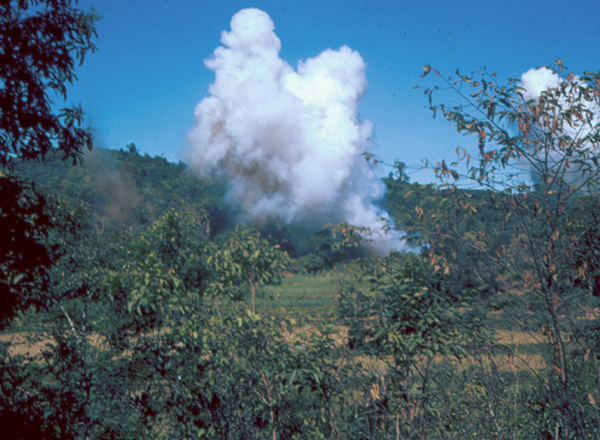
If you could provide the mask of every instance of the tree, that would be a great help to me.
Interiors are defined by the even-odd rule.
[[[107,396],[116,387],[124,392],[110,397],[109,404],[102,408],[102,398],[97,397],[96,415],[102,409],[102,419],[95,428],[99,432],[126,418],[127,434],[134,438],[252,438],[289,438],[298,433],[330,429],[332,415],[321,412],[340,392],[333,387],[331,375],[338,367],[329,359],[336,348],[330,335],[307,337],[296,336],[291,330],[292,323],[285,318],[256,315],[232,298],[207,294],[210,282],[222,284],[216,290],[247,282],[245,278],[232,276],[233,262],[255,267],[255,286],[260,284],[258,273],[266,270],[275,273],[274,267],[262,263],[256,252],[266,260],[282,258],[284,254],[260,236],[256,230],[237,229],[218,250],[209,248],[210,256],[218,255],[220,272],[211,278],[204,266],[202,255],[204,242],[197,218],[169,212],[132,240],[129,252],[104,282],[109,301],[97,330],[112,346],[110,359],[102,369],[120,373],[114,378],[99,377],[104,381],[96,385],[95,396]],[[274,249],[283,255],[269,258]],[[254,249],[252,256],[243,254],[248,249]],[[227,261],[222,261],[227,249]]]
[[[66,97],[67,85],[73,81],[75,61],[82,63],[86,52],[96,50],[91,39],[96,35],[94,25],[97,16],[93,12],[87,13],[74,8],[71,0],[49,0],[44,2],[23,0],[25,1],[6,1],[0,4],[0,132],[0,168],[11,170],[17,160],[43,159],[49,151],[61,151],[64,158],[72,158],[74,162],[80,161],[84,148],[91,148],[91,132],[83,127],[81,108],[64,108],[56,114],[53,105],[53,94]],[[50,265],[53,251],[43,245],[48,225],[47,205],[32,185],[17,178],[3,170],[0,174],[0,217],[11,238],[1,248],[2,264],[0,270],[0,301],[7,305],[2,317],[6,321],[23,302],[18,296],[23,294],[25,283],[44,282],[43,267]]]
[[[83,113],[80,107],[63,108],[56,114],[53,108],[52,94],[66,98],[67,86],[75,80],[74,68],[76,63],[83,63],[86,52],[96,50],[92,40],[96,36],[95,23],[98,17],[94,12],[85,12],[73,7],[73,0],[57,0],[37,1],[26,0],[22,1],[4,1],[0,6],[0,63],[3,67],[0,73],[0,166],[10,168],[16,159],[43,159],[48,152],[55,149],[61,150],[65,158],[72,158],[74,162],[81,161],[83,148],[91,148],[91,132],[82,127]]]
[[[78,107],[55,109],[53,100],[60,96],[66,99],[67,85],[73,82],[75,63],[82,63],[86,52],[95,50],[92,40],[96,34],[94,26],[97,16],[75,8],[71,0],[8,0],[0,3],[0,131],[0,223],[7,238],[0,247],[0,325],[6,325],[18,310],[29,304],[34,303],[47,310],[57,303],[48,290],[51,284],[51,267],[64,251],[52,232],[66,233],[55,217],[56,206],[39,193],[33,184],[17,177],[12,173],[15,163],[24,160],[43,160],[50,151],[57,151],[74,163],[81,162],[84,148],[91,148],[92,137],[90,130],[83,127],[83,111]],[[75,433],[90,432],[90,419],[81,415],[80,409],[85,407],[90,388],[84,383],[88,372],[85,368],[79,369],[81,357],[87,350],[73,350],[63,344],[70,333],[57,332],[56,344],[49,351],[56,350],[57,356],[50,355],[43,363],[39,357],[11,356],[5,343],[0,350],[1,373],[0,423],[5,433],[49,438],[72,438]],[[73,419],[66,431],[61,417]],[[31,432],[22,432],[23,424],[32,427]]]
[[[594,354],[576,356],[591,328],[588,311],[598,308],[599,303],[573,284],[573,268],[582,254],[579,238],[586,231],[569,226],[570,210],[575,198],[596,189],[600,179],[600,106],[600,74],[586,73],[582,76],[564,72],[562,62],[557,60],[556,69],[541,68],[554,80],[538,95],[526,87],[531,77],[524,76],[521,81],[513,79],[502,85],[497,82],[496,75],[484,69],[469,75],[445,76],[428,66],[424,67],[424,77],[433,71],[445,87],[434,86],[425,90],[433,114],[441,113],[462,134],[477,137],[477,151],[457,148],[459,158],[455,163],[439,162],[432,168],[446,185],[470,181],[489,191],[490,198],[502,216],[498,219],[513,228],[509,242],[500,242],[499,237],[488,237],[487,242],[472,234],[455,234],[450,237],[475,252],[479,258],[501,267],[504,282],[500,289],[502,294],[521,304],[528,298],[541,321],[538,329],[545,334],[547,370],[539,385],[549,403],[539,418],[539,432],[547,432],[557,438],[588,438],[600,423],[593,407],[595,388],[581,372]],[[453,92],[459,102],[453,104],[437,103],[432,98],[444,90]],[[583,279],[596,275],[581,264],[578,276]],[[445,254],[443,241],[431,243],[439,252],[438,257]],[[519,316],[513,316],[523,329],[528,328]],[[592,224],[584,227],[589,232]]]
[[[269,241],[261,237],[257,229],[237,227],[223,245],[213,250],[207,261],[208,265],[215,274],[217,279],[215,286],[218,291],[234,293],[240,285],[247,285],[250,291],[251,303],[251,311],[255,313],[255,298],[258,287],[277,280],[281,272],[287,265],[289,261],[289,256],[276,245],[272,245]]]
[[[385,438],[385,433],[395,432],[398,438],[432,438],[431,426],[441,427],[448,422],[441,421],[440,409],[443,399],[441,389],[446,393],[445,377],[438,374],[445,360],[460,360],[467,356],[467,351],[481,345],[485,338],[482,322],[477,313],[473,313],[469,290],[455,293],[448,289],[448,277],[436,270],[422,257],[410,254],[378,262],[370,268],[366,281],[370,288],[364,293],[352,286],[340,293],[340,312],[348,331],[349,348],[378,361],[382,365],[381,372],[370,384],[371,400],[361,413],[367,415],[365,424],[369,433],[367,438]]]
[[[27,185],[15,178],[0,173],[0,227],[6,236],[0,245],[0,329],[8,324],[11,318],[18,309],[32,301],[33,297],[25,298],[24,293],[35,288],[42,289],[48,282],[47,271],[52,262],[53,251],[45,245],[48,230],[51,226],[50,209],[45,197],[35,192],[31,185]]]
[[[510,234],[512,223],[502,221],[502,212],[494,202],[493,194],[486,190],[470,190],[453,187],[439,187],[433,184],[425,185],[405,182],[402,176],[391,175],[384,179],[388,190],[385,203],[396,224],[401,226],[407,233],[407,242],[419,247],[424,254],[441,259],[441,264],[434,260],[434,268],[445,271],[448,276],[447,286],[457,293],[467,288],[475,292],[484,303],[492,292],[497,291],[498,266],[487,260],[480,259],[478,250],[463,245],[456,237],[469,236],[471,240],[490,250],[506,241],[505,237]]]

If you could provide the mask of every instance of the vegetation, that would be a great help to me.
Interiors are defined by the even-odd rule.
[[[285,269],[288,261],[287,253],[280,251],[278,244],[273,245],[267,240],[261,237],[259,231],[252,229],[243,229],[238,226],[222,245],[209,250],[210,255],[206,260],[211,273],[218,274],[213,284],[218,294],[228,293],[234,297],[238,296],[240,288],[244,290],[249,289],[251,300],[251,311],[255,314],[255,300],[258,287],[270,283],[278,281],[281,271]]]
[[[6,439],[236,439],[240,438],[301,439],[590,439],[598,437],[599,331],[600,281],[598,167],[600,76],[561,74],[561,83],[527,102],[515,80],[503,85],[485,71],[449,78],[425,66],[443,84],[425,90],[432,109],[454,123],[459,132],[475,135],[478,152],[460,151],[455,165],[440,161],[434,168],[442,180],[441,186],[410,184],[400,163],[387,180],[387,208],[421,251],[370,259],[359,251],[360,230],[347,224],[329,225],[312,235],[313,250],[300,253],[286,239],[286,230],[270,225],[263,230],[229,224],[220,186],[188,177],[185,166],[141,155],[133,143],[121,151],[85,150],[91,140],[76,109],[53,114],[48,94],[63,94],[74,66],[93,46],[95,14],[78,11],[70,1],[10,2],[1,5],[0,54],[5,60],[0,92],[1,183],[0,225],[10,239],[0,242],[0,425]],[[442,91],[453,92],[460,102],[451,105],[434,102]],[[531,179],[516,168],[525,164],[531,169]],[[480,188],[466,190],[460,183],[475,182]]]
[[[52,95],[66,97],[67,85],[75,79],[73,70],[76,62],[83,63],[86,53],[96,50],[92,39],[96,36],[95,23],[97,16],[92,12],[84,12],[73,7],[71,1],[55,0],[42,2],[24,0],[3,2],[0,6],[0,61],[3,67],[0,77],[0,110],[2,117],[0,121],[0,167],[9,169],[17,159],[43,159],[48,152],[58,149],[65,159],[72,158],[74,162],[80,161],[83,148],[91,148],[91,133],[83,127],[82,111],[79,107],[63,108],[56,115],[52,108]]]
[[[466,162],[466,175],[442,160],[434,169],[442,180],[469,180],[487,190],[486,197],[500,215],[496,224],[510,225],[509,235],[491,233],[482,227],[459,235],[456,230],[442,233],[497,270],[495,288],[504,294],[495,296],[510,303],[511,316],[520,328],[530,330],[529,315],[521,313],[525,309],[535,310],[538,328],[542,330],[546,365],[538,384],[539,394],[547,403],[534,419],[540,432],[559,438],[593,438],[598,422],[595,406],[596,392],[589,356],[596,356],[588,343],[589,331],[596,326],[594,310],[598,307],[597,298],[586,287],[594,284],[595,264],[590,266],[582,250],[580,236],[590,239],[595,230],[591,223],[575,221],[578,205],[590,203],[587,193],[596,191],[600,174],[598,164],[600,141],[600,125],[597,112],[600,99],[600,75],[588,73],[580,77],[571,73],[561,77],[557,84],[532,99],[527,100],[518,82],[513,80],[506,85],[497,84],[495,75],[483,70],[471,76],[446,77],[436,72],[441,81],[463,101],[456,105],[434,104],[431,97],[438,91],[437,87],[426,90],[433,113],[440,111],[462,134],[475,134],[479,149],[475,165],[470,165],[471,155],[458,149],[459,159]],[[434,261],[446,265],[449,247],[442,240],[433,254]],[[478,211],[470,201],[455,198],[456,205],[462,210]],[[530,170],[530,180],[519,171],[519,165]],[[557,71],[562,74],[563,62],[557,61]],[[427,65],[425,75],[432,71]]]
[[[0,266],[0,303],[3,307],[0,316],[0,325],[4,324],[19,307],[35,300],[34,296],[25,293],[44,290],[46,281],[45,272],[53,257],[53,250],[44,243],[50,222],[46,201],[28,182],[20,180],[7,171],[19,160],[42,160],[50,152],[58,152],[65,159],[72,159],[74,163],[81,160],[84,149],[91,148],[91,132],[83,126],[82,112],[80,108],[63,108],[56,114],[53,110],[53,97],[58,96],[66,97],[67,85],[74,80],[74,62],[82,63],[87,52],[96,50],[94,44],[96,15],[73,8],[70,1],[51,1],[40,4],[26,0],[3,2],[0,6],[0,61],[3,67],[0,76],[0,219],[10,238],[2,244]]]

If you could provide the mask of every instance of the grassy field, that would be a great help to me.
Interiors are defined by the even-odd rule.
[[[286,274],[279,284],[262,287],[258,294],[256,304],[258,313],[274,313],[296,319],[300,326],[297,330],[314,328],[317,322],[324,319],[329,321],[336,317],[337,312],[339,291],[342,284],[353,282],[353,268],[340,268],[314,275],[302,274]],[[495,326],[502,321],[497,319],[489,322],[495,334],[495,340],[509,350],[502,354],[498,353],[496,360],[505,365],[505,369],[520,369],[539,368],[543,363],[542,358],[543,348],[539,343],[545,339],[541,334],[523,332],[518,330],[506,330],[503,325]],[[21,317],[12,328],[0,334],[0,342],[12,341],[11,354],[39,354],[43,346],[50,342],[47,335],[43,332],[43,325],[36,319],[36,313],[28,313]],[[339,340],[342,344],[347,330],[340,325],[331,323],[337,327]]]
[[[344,268],[315,275],[289,275],[284,277],[280,284],[263,287],[261,294],[257,300],[258,311],[274,312],[296,318],[323,318],[334,317],[337,311],[340,283],[352,281],[351,269],[345,271]],[[490,320],[490,330],[494,330],[496,342],[503,345],[509,353],[497,354],[496,358],[501,370],[537,370],[543,366],[542,354],[544,350],[540,343],[545,340],[543,335],[533,332],[526,332],[514,329],[505,329],[506,323],[498,319]],[[341,338],[345,333],[345,328],[339,328]]]
[[[341,282],[350,280],[350,276],[347,272],[334,270],[317,275],[296,275],[289,274],[283,278],[280,284],[263,287],[257,300],[257,310],[268,310],[293,316],[308,317],[326,317],[335,314],[338,303],[338,293]]]

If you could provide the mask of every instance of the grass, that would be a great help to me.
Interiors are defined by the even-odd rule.
[[[278,285],[262,286],[256,300],[257,312],[278,314],[299,320],[300,325],[299,329],[307,330],[312,328],[321,320],[335,317],[337,312],[339,292],[342,283],[348,283],[355,280],[353,277],[354,267],[340,267],[330,271],[313,275],[303,274],[286,274]],[[504,369],[528,369],[528,364],[536,369],[541,367],[544,348],[539,344],[546,339],[539,333],[529,333],[514,329],[507,329],[502,320],[492,318],[489,323],[495,332],[496,340],[507,348],[509,352],[496,355],[496,360],[502,364],[506,364]],[[33,310],[19,317],[10,330],[0,336],[0,341],[13,341],[12,354],[39,354],[41,346],[47,344],[48,340],[39,340],[45,326],[39,320],[39,314]],[[333,324],[339,332],[338,337],[340,344],[345,338],[345,328],[340,324]],[[34,335],[38,335],[38,339],[31,340]]]
[[[325,318],[335,316],[339,296],[340,282],[351,281],[351,270],[332,271],[314,275],[289,275],[283,278],[280,284],[263,287],[261,295],[257,300],[257,311],[278,313],[295,318]],[[496,353],[496,361],[500,366],[500,370],[519,371],[542,368],[544,364],[542,356],[544,349],[540,343],[545,340],[544,336],[535,332],[526,332],[515,329],[507,329],[503,321],[492,318],[490,322],[495,333],[497,342],[504,345],[510,353]],[[345,329],[340,325],[338,329],[343,334]]]
[[[338,303],[338,292],[341,281],[350,279],[348,272],[333,271],[315,275],[289,274],[283,278],[280,284],[264,286],[257,300],[257,310],[262,311],[272,311],[294,316],[315,317],[327,317],[335,313]]]

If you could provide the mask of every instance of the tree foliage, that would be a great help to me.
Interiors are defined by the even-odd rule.
[[[82,111],[77,108],[66,108],[56,112],[53,101],[56,94],[66,98],[67,85],[74,80],[75,62],[82,62],[87,51],[95,49],[92,41],[95,35],[94,23],[97,18],[94,13],[86,13],[74,8],[71,1],[63,0],[45,1],[4,1],[0,6],[0,63],[3,67],[0,73],[0,167],[4,170],[0,176],[1,183],[0,216],[11,238],[3,244],[0,301],[5,304],[1,320],[5,321],[17,310],[16,306],[32,301],[31,292],[43,285],[48,276],[44,273],[53,257],[54,249],[48,247],[44,239],[50,224],[44,198],[39,195],[34,186],[15,177],[10,172],[16,162],[25,159],[43,159],[51,151],[60,151],[64,157],[80,161],[84,148],[91,148],[91,132],[82,127]]]
[[[49,208],[46,199],[35,191],[33,186],[11,176],[0,173],[0,226],[6,235],[0,245],[0,328],[7,324],[16,311],[35,301],[32,295],[27,295],[28,292],[44,290],[48,281],[47,271],[52,262],[54,252],[52,248],[47,246],[47,232],[52,223],[49,213]]]
[[[401,259],[392,258],[371,267],[365,280],[369,287],[365,293],[352,287],[342,291],[340,296],[341,314],[348,329],[348,344],[353,350],[377,360],[380,364],[385,366],[369,387],[373,402],[364,411],[372,413],[367,420],[369,427],[369,438],[378,438],[395,431],[401,438],[429,438],[431,425],[442,426],[438,423],[441,400],[436,394],[444,378],[438,370],[441,359],[461,361],[473,347],[478,347],[488,341],[481,316],[472,310],[472,293],[467,289],[461,292],[454,292],[449,289],[448,277],[434,270],[425,259],[413,254]]]
[[[283,270],[287,267],[289,260],[288,254],[281,250],[279,244],[272,244],[266,239],[261,236],[257,229],[237,227],[222,245],[210,251],[207,262],[215,277],[214,285],[218,292],[228,293],[234,297],[240,294],[239,288],[246,285],[249,289],[252,313],[255,313],[255,300],[258,288],[262,285],[273,282],[278,280]]]
[[[574,228],[570,211],[575,199],[598,187],[600,144],[599,104],[600,100],[600,74],[587,73],[582,76],[564,73],[562,62],[557,61],[557,82],[538,96],[526,100],[525,90],[518,80],[509,80],[507,85],[499,84],[494,73],[483,70],[470,75],[446,77],[426,65],[425,74],[432,72],[460,101],[454,104],[435,103],[434,98],[444,90],[438,85],[425,90],[434,114],[440,113],[454,125],[459,133],[476,136],[477,151],[457,148],[458,160],[450,164],[442,160],[434,166],[435,173],[446,183],[471,181],[486,189],[501,215],[495,224],[511,225],[510,236],[492,235],[481,241],[478,234],[454,234],[452,238],[463,246],[475,250],[482,259],[499,268],[503,274],[501,292],[522,310],[528,307],[523,301],[530,298],[539,318],[539,327],[546,339],[547,373],[539,384],[551,403],[540,417],[540,431],[554,432],[559,438],[587,438],[598,421],[589,403],[595,401],[591,384],[581,373],[586,359],[577,356],[591,323],[585,312],[597,309],[598,304],[573,283],[573,269],[577,268],[579,283],[584,284],[595,276],[594,265],[586,263],[580,238],[595,234],[592,224],[579,223],[580,229]],[[450,255],[446,242],[436,241],[431,245],[438,248],[438,255]],[[527,314],[514,317],[525,330]]]
[[[74,66],[83,62],[87,52],[96,50],[92,39],[96,36],[95,23],[98,17],[92,12],[85,12],[73,7],[73,0],[48,0],[43,2],[27,1],[4,1],[0,6],[0,63],[3,67],[0,76],[0,166],[11,167],[16,159],[43,159],[48,152],[58,148],[65,158],[81,161],[83,148],[91,148],[91,133],[83,127],[82,111],[79,107],[63,108],[56,115],[53,101],[54,97],[66,98],[67,86],[75,80]]]

